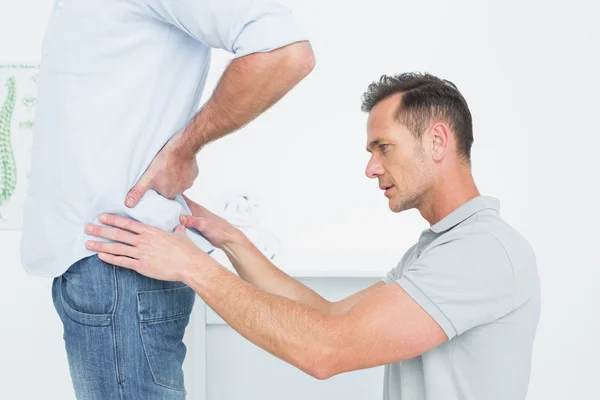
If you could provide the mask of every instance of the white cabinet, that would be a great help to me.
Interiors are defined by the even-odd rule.
[[[374,368],[337,375],[327,380],[317,380],[261,349],[237,333],[198,297],[191,323],[186,336],[188,347],[188,355],[185,367],[189,400],[283,400],[378,399],[382,399],[383,367]],[[338,300],[369,286],[382,278],[358,273],[364,276],[321,276],[295,277],[329,300]]]

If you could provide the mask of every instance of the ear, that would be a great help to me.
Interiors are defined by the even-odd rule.
[[[450,136],[450,130],[448,126],[443,123],[438,122],[431,127],[429,136],[431,140],[431,150],[432,158],[436,161],[440,161],[446,156],[447,150],[449,146]]]

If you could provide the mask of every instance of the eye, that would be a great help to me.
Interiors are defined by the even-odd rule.
[[[390,145],[388,144],[380,144],[379,147],[383,153],[384,152],[385,152],[387,148]]]

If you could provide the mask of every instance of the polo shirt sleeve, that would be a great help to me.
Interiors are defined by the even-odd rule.
[[[395,267],[387,273],[387,275],[381,280],[385,283],[389,283],[394,282],[396,273],[398,267]]]
[[[465,332],[474,327],[491,322],[513,311],[515,296],[515,281],[511,262],[502,244],[490,234],[472,234],[440,244],[424,253],[417,261],[406,267],[402,276],[396,281],[440,326],[450,339]]]
[[[267,52],[287,45],[296,42],[308,40],[307,36],[288,8],[274,1],[268,0],[145,0],[152,11],[153,15],[183,31],[202,43],[209,47],[222,49],[234,54],[234,58],[257,52]]]

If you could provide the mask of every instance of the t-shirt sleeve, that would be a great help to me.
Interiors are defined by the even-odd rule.
[[[450,339],[465,332],[474,327],[491,322],[511,312],[514,308],[515,290],[515,280],[510,260],[502,244],[493,236],[486,234],[477,234],[445,242],[427,251],[417,260],[406,268],[402,275],[396,282],[428,313],[434,318]]]
[[[307,36],[294,17],[290,9],[274,1],[266,0],[146,0],[154,16],[178,28],[209,47],[222,49],[234,54],[235,58],[257,52],[266,52],[300,41],[308,40]]]

